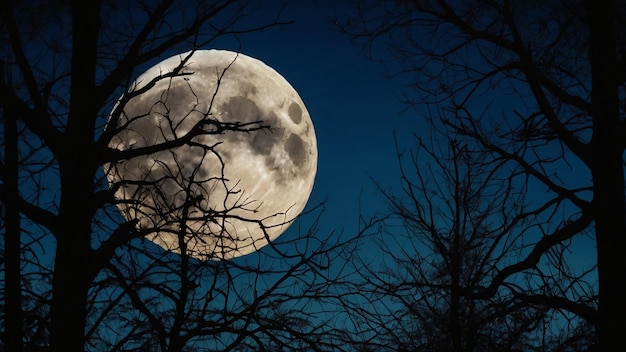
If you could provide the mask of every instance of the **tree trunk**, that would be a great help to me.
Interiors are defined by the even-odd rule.
[[[626,258],[622,245],[626,231],[626,211],[622,140],[620,130],[616,53],[615,21],[613,5],[608,1],[586,1],[590,22],[590,58],[592,77],[592,92],[591,99],[593,120],[592,153],[593,164],[592,169],[594,196],[594,208],[598,263],[599,287],[599,308],[600,322],[598,328],[601,351],[616,351],[626,346],[626,337],[623,333],[626,329],[626,301],[623,297],[622,284],[626,270]]]
[[[53,282],[53,298],[51,304],[51,341],[53,351],[84,351],[84,335],[86,319],[86,307],[87,293],[94,273],[92,269],[91,226],[93,211],[91,204],[94,190],[94,184],[95,172],[91,166],[92,146],[81,142],[82,138],[68,128],[65,140],[68,141],[64,147],[59,158],[59,165],[62,191],[59,212],[60,228],[56,236],[57,243]]]
[[[460,283],[461,263],[459,243],[460,241],[460,230],[461,224],[458,218],[461,210],[457,205],[457,212],[454,217],[457,217],[453,243],[451,250],[451,256],[450,260],[451,264],[451,270],[450,274],[451,278],[450,305],[450,330],[452,349],[453,352],[460,352],[463,350],[461,320],[461,290]],[[456,204],[459,205],[460,200],[457,192],[455,199]]]
[[[94,102],[99,20],[99,6],[97,1],[87,1],[77,0],[72,2],[72,47],[70,108],[63,141],[63,147],[58,156],[61,184],[61,197],[59,211],[61,227],[56,235],[57,243],[53,283],[53,297],[51,305],[51,342],[53,351],[83,351],[85,342],[86,307],[87,293],[94,272],[91,268],[91,224],[94,211],[92,203],[94,190],[95,168],[93,159],[94,153],[94,135],[95,123],[98,107]]]
[[[4,235],[5,289],[5,315],[4,346],[6,350],[19,352],[23,350],[23,343],[21,295],[21,280],[20,253],[21,249],[20,236],[21,232],[20,223],[20,213],[18,209],[19,200],[18,185],[18,132],[16,122],[16,116],[8,108],[4,113],[5,165],[3,180],[5,191],[5,214],[4,219],[5,231]]]
[[[84,246],[83,241],[78,241],[79,237],[86,235],[75,231],[73,236],[64,236],[64,240],[58,239],[53,282],[53,298],[51,304],[51,351],[84,351],[84,337],[86,313],[87,286],[84,279],[85,275],[85,255],[80,253]]]

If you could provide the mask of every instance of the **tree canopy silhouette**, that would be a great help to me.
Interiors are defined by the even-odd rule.
[[[138,227],[133,219],[123,220],[116,206],[122,201],[113,196],[124,180],[109,186],[103,165],[194,143],[198,134],[239,133],[250,135],[271,128],[259,120],[225,124],[205,110],[199,125],[162,143],[143,148],[119,150],[110,142],[124,125],[117,123],[128,100],[137,99],[159,81],[180,78],[187,58],[181,57],[180,66],[163,73],[137,90],[128,89],[133,78],[165,56],[205,47],[219,37],[240,35],[287,23],[276,17],[250,23],[245,19],[255,8],[252,2],[224,0],[212,1],[39,1],[25,2],[9,0],[0,4],[0,115],[1,127],[0,202],[2,206],[4,278],[3,348],[8,351],[33,350],[69,351],[98,350],[146,350],[179,351],[202,347],[215,350],[323,348],[334,335],[322,308],[311,312],[306,309],[321,298],[334,278],[328,267],[343,245],[315,233],[315,226],[268,245],[262,258],[239,261],[201,261],[189,255],[184,242],[191,232],[185,225],[191,209],[205,211],[204,222],[227,220],[229,209],[216,213],[202,207],[195,192],[193,175],[199,172],[174,165],[161,177],[180,184],[183,202],[171,210],[166,202],[155,202],[154,208],[172,225],[164,229],[161,225]],[[143,239],[145,235],[166,230],[179,238],[178,253],[169,253]],[[136,182],[142,186],[156,185],[159,180],[144,179]],[[162,129],[176,128],[165,113]],[[206,152],[219,155],[221,148],[205,145]],[[120,120],[150,118],[140,114]]]
[[[523,197],[516,202],[529,221],[522,235],[524,250],[516,262],[494,267],[490,279],[461,295],[467,299],[490,299],[509,291],[516,300],[572,313],[592,324],[597,330],[601,350],[617,350],[626,344],[624,337],[626,305],[619,288],[626,268],[626,261],[621,244],[626,233],[626,217],[624,177],[624,149],[626,145],[626,123],[624,115],[624,96],[626,53],[626,9],[620,1],[599,2],[585,1],[564,2],[522,1],[458,1],[434,0],[430,1],[355,1],[357,15],[337,21],[342,30],[363,46],[366,54],[378,60],[380,52],[390,53],[400,69],[395,72],[412,78],[405,102],[444,126],[445,134],[472,141],[492,162],[491,167],[508,174],[506,184],[522,190]],[[593,244],[596,248],[597,268],[591,265],[581,268],[576,259]],[[593,283],[593,275],[597,275],[597,291],[566,284],[579,275],[587,275],[586,282]],[[559,276],[540,272],[545,265],[556,265]],[[535,272],[541,279],[522,282],[515,278]]]

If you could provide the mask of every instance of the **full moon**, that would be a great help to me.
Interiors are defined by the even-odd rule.
[[[117,206],[128,221],[136,221],[137,231],[143,231],[146,237],[164,249],[178,253],[184,252],[201,260],[229,259],[256,251],[281,235],[304,209],[312,190],[317,167],[317,147],[314,126],[304,103],[294,88],[276,71],[259,60],[239,53],[221,50],[199,50],[170,57],[140,75],[112,111],[107,130],[116,129],[108,147],[120,152],[121,160],[104,166],[108,181],[114,187]]]

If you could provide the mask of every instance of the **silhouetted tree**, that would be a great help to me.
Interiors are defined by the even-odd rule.
[[[489,299],[508,289],[516,300],[571,312],[596,327],[601,350],[617,350],[626,344],[624,337],[626,304],[619,288],[626,268],[626,261],[621,244],[626,231],[626,215],[623,159],[626,137],[623,88],[626,77],[623,67],[626,62],[625,9],[622,2],[612,1],[595,2],[589,1],[559,2],[501,0],[497,1],[356,1],[359,13],[348,22],[342,22],[344,31],[363,43],[373,56],[383,44],[402,67],[400,71],[413,78],[413,90],[406,101],[416,107],[427,106],[430,114],[439,117],[451,133],[473,140],[506,176],[511,187],[522,187],[524,197],[518,204],[535,216],[523,237],[525,250],[517,262],[494,268],[493,274],[475,290],[462,293],[466,299]],[[582,296],[562,288],[549,273],[541,273],[542,263],[548,263],[556,258],[557,272],[565,274],[564,262],[581,273],[594,268],[578,260],[595,244],[598,269],[589,273],[597,276],[597,298],[592,291]],[[537,277],[529,282],[516,280],[521,274]],[[570,243],[567,253],[559,249]]]
[[[204,119],[191,129],[165,142],[143,148],[119,150],[110,144],[121,127],[124,104],[150,89],[154,83],[179,77],[188,57],[182,57],[180,66],[149,81],[142,89],[128,89],[133,77],[166,55],[205,47],[217,37],[242,34],[281,24],[277,18],[268,20],[266,25],[246,25],[243,21],[255,7],[246,1],[77,1],[6,1],[0,5],[0,58],[3,70],[0,82],[0,108],[3,136],[0,175],[0,203],[7,210],[3,217],[5,293],[3,297],[15,310],[4,308],[3,347],[16,351],[21,343],[29,350],[76,351],[88,350],[233,350],[249,348],[327,349],[334,336],[318,303],[334,279],[328,265],[344,246],[314,233],[314,226],[295,239],[282,239],[267,247],[257,261],[201,261],[190,256],[185,246],[185,238],[195,235],[185,226],[191,206],[197,211],[199,199],[194,187],[183,188],[184,200],[175,211],[162,204],[156,210],[168,221],[179,221],[180,227],[139,227],[121,217],[116,205],[129,201],[113,197],[123,181],[110,187],[102,167],[132,158],[194,144],[194,138],[202,134],[254,132],[271,128],[260,121],[227,124],[212,117],[210,110],[202,111]],[[149,243],[143,237],[163,230],[179,236],[180,254],[171,253]],[[228,219],[229,208],[218,214],[206,209],[205,222]],[[141,185],[155,185],[159,180],[145,179]],[[170,177],[180,182],[174,166]],[[206,146],[207,152],[219,154],[219,150]],[[142,116],[124,116],[130,120]]]
[[[409,154],[399,153],[402,192],[397,194],[378,185],[390,205],[389,222],[378,241],[384,257],[379,261],[363,255],[356,263],[362,277],[354,282],[353,292],[359,292],[355,300],[347,300],[350,314],[354,320],[356,345],[373,347],[377,350],[450,351],[557,350],[561,348],[577,350],[593,341],[593,331],[583,319],[569,316],[560,310],[518,299],[519,287],[528,287],[539,294],[548,288],[578,295],[590,301],[586,272],[576,275],[569,269],[562,253],[570,250],[571,243],[556,247],[549,261],[539,263],[536,272],[528,271],[507,280],[496,295],[483,298],[470,295],[489,283],[498,270],[516,263],[529,250],[524,244],[534,231],[528,224],[537,225],[534,210],[524,207],[524,186],[510,183],[506,173],[498,165],[506,160],[493,160],[470,140],[448,139],[444,133],[433,132],[430,147],[418,138],[417,147]],[[362,300],[372,303],[363,306]]]
[[[89,299],[90,320],[87,328],[88,344],[95,350],[122,351],[131,349],[165,351],[200,350],[271,350],[271,345],[280,350],[334,350],[336,333],[328,321],[328,314],[321,303],[331,293],[330,286],[336,280],[329,263],[345,247],[341,244],[329,245],[330,238],[317,240],[310,231],[292,239],[279,239],[253,261],[201,261],[184,253],[180,255],[161,251],[147,250],[145,243],[137,241],[118,253],[97,278]],[[290,254],[281,253],[281,247]]]

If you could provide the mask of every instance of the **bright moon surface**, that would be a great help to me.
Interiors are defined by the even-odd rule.
[[[311,193],[317,168],[317,146],[313,123],[301,98],[292,86],[277,72],[259,60],[235,52],[220,50],[202,50],[174,56],[149,69],[135,81],[128,92],[136,92],[147,87],[157,79],[153,87],[129,100],[123,107],[123,112],[116,124],[118,130],[108,146],[121,151],[128,151],[180,141],[201,128],[205,131],[178,146],[126,159],[106,166],[107,177],[111,185],[119,186],[116,192],[118,206],[127,220],[138,220],[137,229],[147,232],[146,237],[163,248],[180,253],[182,242],[188,254],[200,259],[228,259],[253,252],[280,236],[303,210]],[[270,127],[251,131],[226,131],[216,134],[214,125],[201,123],[211,120],[227,123],[240,123],[242,128],[258,128],[260,124]],[[186,59],[178,76],[166,77]]]

